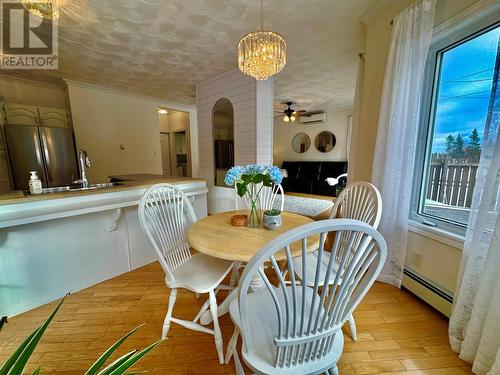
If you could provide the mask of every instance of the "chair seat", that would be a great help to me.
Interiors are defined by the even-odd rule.
[[[324,357],[320,360],[306,362],[302,364],[291,367],[275,367],[274,363],[276,350],[276,346],[274,342],[275,337],[278,331],[277,325],[278,321],[276,310],[272,297],[267,289],[262,289],[249,294],[247,298],[247,309],[249,326],[252,327],[252,339],[254,344],[251,352],[247,352],[245,345],[243,346],[242,355],[245,362],[254,372],[265,374],[319,374],[332,367],[339,359],[343,349],[343,335],[340,329],[335,336],[331,351]],[[238,300],[233,300],[230,306],[230,315],[235,325],[241,330],[241,323],[238,305]],[[305,308],[307,317],[310,310],[310,303],[313,291],[312,288],[306,287],[306,304]],[[284,312],[285,303],[282,291],[275,287],[275,291]],[[298,295],[302,296],[302,287],[298,286],[299,291]],[[286,289],[291,294],[291,286]],[[299,306],[302,304],[298,301]]]
[[[207,293],[217,287],[231,270],[233,265],[232,261],[223,260],[200,253],[197,253],[179,267],[174,272],[175,282],[170,282],[166,279],[167,286],[170,288],[185,288],[197,293]]]
[[[307,254],[306,265],[306,282],[308,286],[314,285],[314,281],[316,273],[316,268],[319,252],[315,251]],[[325,251],[322,256],[319,277],[319,281],[318,285],[323,287],[324,283],[327,269],[331,254],[329,252]],[[302,281],[303,280],[302,257],[297,257],[292,259],[293,264],[295,273]],[[339,266],[338,262],[335,260],[333,261],[332,270],[328,282],[329,285],[334,282]]]

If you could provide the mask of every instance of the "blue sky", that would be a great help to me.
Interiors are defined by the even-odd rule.
[[[488,32],[448,51],[443,54],[436,117],[433,145],[433,152],[445,152],[445,138],[451,133],[454,137],[460,132],[466,140],[472,129],[477,128],[481,138],[483,132],[489,100],[498,42],[500,37],[500,26]]]

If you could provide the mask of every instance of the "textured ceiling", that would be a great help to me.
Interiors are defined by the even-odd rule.
[[[196,83],[236,67],[236,49],[239,38],[247,32],[255,29],[258,24],[258,0],[69,0],[61,10],[59,33],[59,71],[26,72],[27,76],[51,80],[61,77],[185,103],[194,103]],[[358,20],[373,1],[369,0],[265,0],[265,27],[279,32],[285,36],[288,47],[287,66],[277,77],[276,101],[293,100],[301,108],[334,107],[346,107],[352,105],[354,93],[357,54],[363,47],[362,28]]]

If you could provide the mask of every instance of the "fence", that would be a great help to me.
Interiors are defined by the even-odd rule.
[[[478,164],[474,164],[461,162],[435,162],[431,164],[427,192],[427,199],[453,206],[471,208],[473,191],[475,186]]]

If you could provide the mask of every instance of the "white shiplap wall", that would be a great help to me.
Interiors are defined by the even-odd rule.
[[[212,126],[212,112],[214,104],[221,98],[228,98],[233,105],[234,113],[234,129],[235,161],[236,165],[243,165],[251,163],[267,164],[272,162],[272,154],[274,81],[272,79],[265,81],[258,81],[243,74],[236,68],[197,85],[197,105],[198,127],[199,165],[201,178],[205,178],[211,187],[214,182],[214,160]]]

